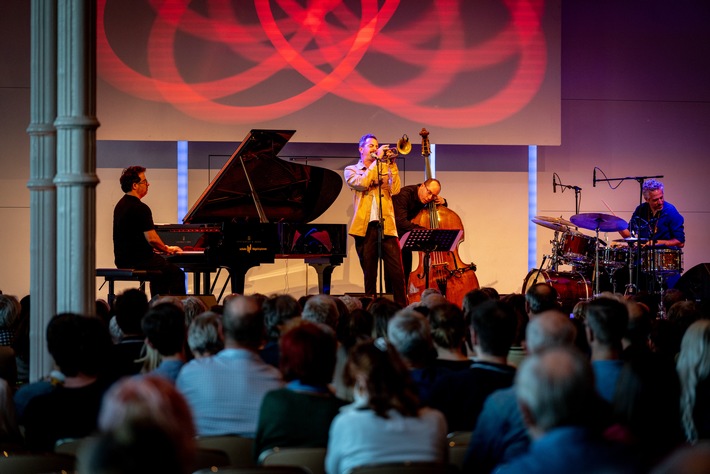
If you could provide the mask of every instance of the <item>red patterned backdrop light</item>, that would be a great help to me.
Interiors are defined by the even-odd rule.
[[[182,121],[220,126],[233,125],[285,127],[303,129],[310,126],[322,131],[322,141],[338,139],[333,118],[345,121],[349,138],[379,121],[395,129],[417,125],[454,131],[473,130],[509,121],[517,127],[525,110],[538,116],[559,113],[559,77],[559,71],[557,24],[544,0],[511,0],[489,1],[467,0],[359,0],[264,0],[242,1],[218,0],[98,0],[98,72],[104,82],[99,91],[113,96],[112,110],[119,117],[117,94],[128,96],[133,107],[144,102],[149,117],[158,113],[150,104],[169,105],[172,126]],[[543,117],[552,122],[552,141],[559,140],[558,119]],[[112,114],[103,110],[102,123],[112,126]],[[486,140],[463,138],[459,142]]]

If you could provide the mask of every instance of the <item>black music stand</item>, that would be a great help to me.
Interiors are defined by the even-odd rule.
[[[414,229],[404,234],[400,240],[400,246],[402,250],[425,252],[424,263],[424,270],[425,288],[429,288],[429,277],[430,253],[437,251],[446,251],[450,252],[456,249],[464,231],[460,229]]]

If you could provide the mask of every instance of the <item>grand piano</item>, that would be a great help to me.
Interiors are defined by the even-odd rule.
[[[329,294],[332,270],[341,263],[346,255],[347,233],[345,224],[308,223],[324,213],[339,195],[343,182],[339,174],[331,170],[282,160],[276,156],[296,131],[290,130],[266,130],[256,129],[250,131],[183,219],[183,224],[156,225],[156,230],[166,244],[180,246],[185,252],[169,256],[169,260],[195,275],[195,292],[199,293],[201,274],[205,290],[210,290],[209,275],[221,267],[229,271],[232,293],[244,293],[246,272],[252,267],[274,262],[276,258],[302,259],[317,271],[320,293]]]

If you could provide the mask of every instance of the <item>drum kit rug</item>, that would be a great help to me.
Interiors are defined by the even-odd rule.
[[[623,290],[624,294],[635,294],[639,289],[639,271],[644,274],[648,293],[660,294],[667,278],[681,273],[683,264],[681,249],[649,245],[647,239],[632,237],[617,239],[609,243],[599,239],[599,232],[617,232],[628,228],[628,223],[617,216],[599,213],[584,213],[571,216],[569,221],[561,217],[536,216],[531,222],[554,231],[551,254],[545,255],[540,266],[530,271],[523,282],[523,294],[532,285],[539,282],[547,282],[557,290],[564,310],[569,312],[578,301],[591,299],[601,293],[600,281],[602,273],[607,275],[611,288],[606,288],[615,293],[621,269],[628,268],[628,282]],[[579,228],[594,231],[593,237],[580,232]],[[570,265],[571,271],[559,271],[560,265]]]

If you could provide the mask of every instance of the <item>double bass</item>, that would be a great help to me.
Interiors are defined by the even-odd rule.
[[[465,294],[472,290],[479,288],[479,283],[475,273],[476,267],[473,263],[468,264],[463,262],[458,253],[458,248],[451,251],[431,251],[427,259],[425,252],[419,252],[419,265],[408,277],[408,293],[409,303],[421,300],[421,293],[427,288],[436,288],[445,296],[446,300],[461,307]],[[433,201],[426,205],[412,221],[415,224],[428,229],[459,229],[463,231],[463,225],[460,217],[446,206],[438,205]],[[426,179],[430,179],[432,175],[429,161],[430,153],[429,133],[425,128],[420,133],[422,140],[422,154],[425,160],[425,167]]]

